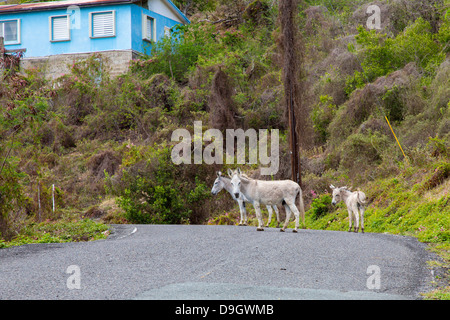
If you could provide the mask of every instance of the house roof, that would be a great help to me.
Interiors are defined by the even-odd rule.
[[[38,2],[33,2],[18,4],[4,5],[0,5],[0,13],[7,13],[24,11],[41,10],[49,10],[68,7],[72,5],[81,6],[91,6],[104,4],[123,3],[135,2],[139,0],[64,0],[62,1]]]
[[[94,6],[99,5],[110,4],[131,3],[140,2],[140,0],[63,0],[61,1],[39,2],[24,3],[20,4],[0,5],[0,13],[8,13],[26,11],[31,11],[50,10],[68,7],[72,5],[80,6]],[[171,0],[161,0],[172,8],[179,17],[187,23],[190,23],[189,19],[175,6]]]
[[[190,23],[190,21],[179,9],[171,0],[164,0],[165,2],[175,10],[177,15],[183,20],[187,23]]]

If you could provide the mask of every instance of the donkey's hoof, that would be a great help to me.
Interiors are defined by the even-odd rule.
[[[257,231],[264,231],[264,228],[259,228],[258,226]]]
[[[286,231],[282,228],[281,230],[280,228],[280,232],[284,232]]]
[[[298,232],[296,228],[295,230],[294,228],[293,233],[297,233]]]

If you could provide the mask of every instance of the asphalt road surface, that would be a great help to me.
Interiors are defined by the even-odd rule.
[[[380,234],[306,230],[279,232],[279,229],[266,228],[264,232],[256,232],[256,227],[185,225],[117,225],[113,234],[106,240],[88,242],[57,244],[34,244],[0,250],[0,299],[201,299],[243,299],[248,300],[259,299],[420,299],[420,292],[426,291],[432,278],[425,262],[436,258],[429,252],[425,250],[426,246],[409,237]]]

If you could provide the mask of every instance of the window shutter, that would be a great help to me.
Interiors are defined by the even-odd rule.
[[[153,36],[152,38],[152,27],[153,19],[152,19],[149,17],[147,17],[146,22],[146,38],[150,40],[152,40]]]
[[[113,36],[115,35],[114,24],[114,11],[110,11],[112,12],[98,13],[93,14],[92,19],[92,26],[93,24],[92,32],[92,36],[95,37],[102,37]]]
[[[154,37],[155,19],[147,15],[143,14],[142,17],[142,36],[144,40],[153,41],[156,39]]]
[[[52,19],[53,27],[53,34],[52,39],[53,41],[64,40],[69,40],[70,38],[68,24],[68,18],[67,16],[63,16],[61,17],[55,17]]]

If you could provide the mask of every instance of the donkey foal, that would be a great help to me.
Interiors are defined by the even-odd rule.
[[[358,232],[359,226],[359,221],[361,218],[361,232],[364,233],[364,216],[366,200],[366,196],[363,192],[359,191],[352,192],[345,187],[335,187],[331,184],[330,187],[333,191],[332,192],[333,197],[332,200],[332,204],[335,205],[342,199],[346,204],[349,216],[349,232],[351,231],[352,225],[352,221],[355,220],[354,228],[354,232]]]

